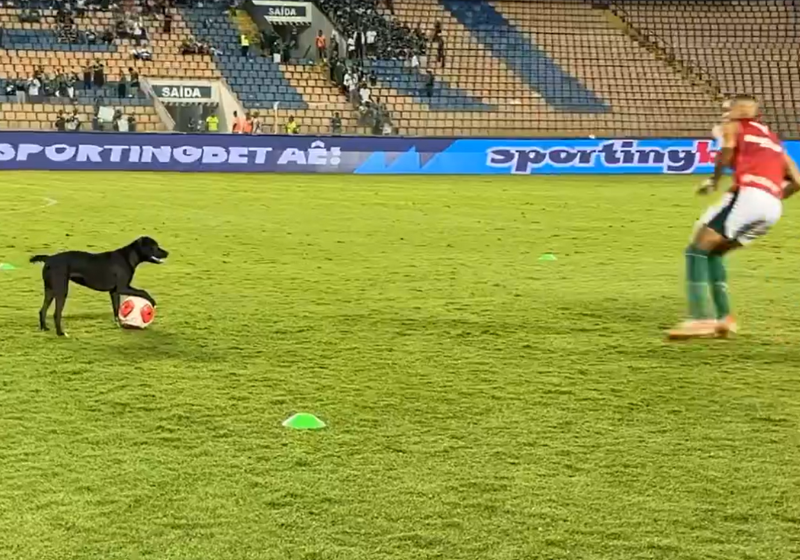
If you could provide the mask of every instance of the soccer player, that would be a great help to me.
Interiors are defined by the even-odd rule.
[[[722,129],[724,124],[729,121],[730,111],[732,103],[731,99],[726,99],[722,104],[722,113],[720,123],[716,125],[712,128],[712,135],[719,145],[722,141]]]
[[[759,103],[750,95],[739,95],[732,100],[727,121],[721,125],[721,147],[712,177],[704,182],[697,193],[706,194],[715,191],[726,168],[733,169],[733,186],[724,196],[719,204],[710,207],[697,223],[692,241],[685,251],[687,290],[690,318],[668,332],[669,339],[682,339],[726,336],[737,331],[737,324],[731,314],[727,288],[727,280],[723,257],[728,251],[741,247],[766,234],[782,215],[782,199],[787,198],[800,189],[800,171],[785,151],[778,137],[764,124],[759,121]],[[785,179],[790,182],[784,187]]]

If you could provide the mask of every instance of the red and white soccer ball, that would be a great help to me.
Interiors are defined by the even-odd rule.
[[[121,302],[119,310],[119,319],[122,326],[126,328],[135,329],[143,329],[150,325],[153,321],[155,316],[155,310],[151,304],[146,300],[142,298],[132,296],[126,298]]]

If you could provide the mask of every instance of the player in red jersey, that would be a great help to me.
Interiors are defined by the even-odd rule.
[[[737,325],[730,311],[723,256],[729,251],[745,245],[762,236],[781,218],[783,200],[800,189],[800,171],[785,151],[778,137],[764,124],[759,121],[759,105],[752,96],[743,95],[733,98],[727,122],[723,123],[721,133],[721,149],[717,159],[713,177],[704,182],[697,193],[706,194],[716,190],[726,168],[733,169],[733,185],[718,204],[708,209],[698,222],[691,243],[685,251],[686,259],[687,292],[690,318],[668,332],[670,339],[726,336],[737,331]]]

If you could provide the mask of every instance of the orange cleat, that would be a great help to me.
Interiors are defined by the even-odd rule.
[[[717,321],[716,330],[716,335],[721,338],[726,338],[732,335],[735,335],[738,331],[738,325],[735,319],[732,315],[726,317]]]
[[[671,340],[685,340],[695,338],[712,338],[716,336],[718,323],[714,320],[688,320],[681,323],[674,328],[668,331],[668,338]]]

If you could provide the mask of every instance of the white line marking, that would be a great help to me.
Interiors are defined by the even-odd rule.
[[[42,205],[36,206],[31,208],[27,208],[8,210],[4,210],[0,211],[0,214],[11,214],[16,213],[31,212],[44,209],[58,204],[57,200],[47,197],[38,197],[46,202]]]

